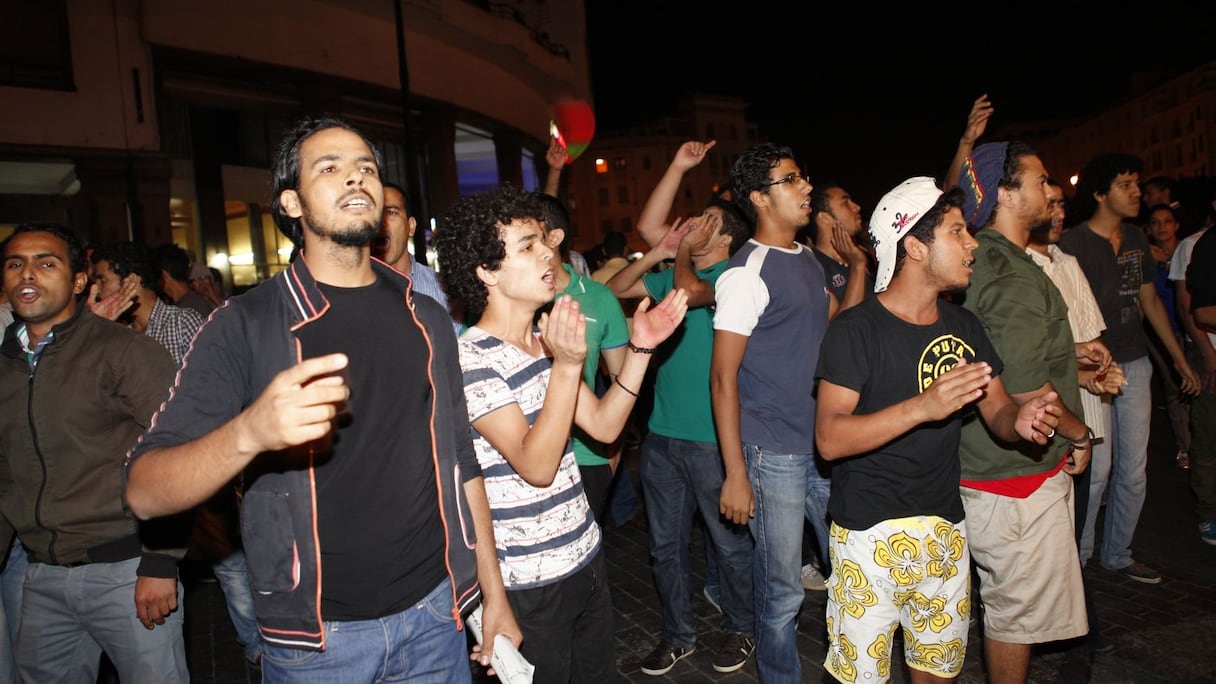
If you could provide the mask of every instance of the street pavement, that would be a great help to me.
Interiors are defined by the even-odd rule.
[[[1090,657],[1082,644],[1050,644],[1036,649],[1030,673],[1030,683],[1161,684],[1216,683],[1216,650],[1207,639],[1216,637],[1216,546],[1205,545],[1198,537],[1187,473],[1176,467],[1170,427],[1163,411],[1155,411],[1150,447],[1148,496],[1133,545],[1134,558],[1159,570],[1165,578],[1159,585],[1140,584],[1090,563],[1084,573],[1093,598],[1102,636],[1111,647]],[[734,674],[718,674],[711,667],[712,650],[720,636],[720,616],[701,594],[704,564],[699,535],[694,535],[692,565],[699,630],[698,651],[678,663],[666,676],[654,677],[640,673],[639,662],[657,642],[661,620],[649,562],[643,510],[629,524],[605,529],[605,545],[615,612],[616,648],[622,681],[655,684],[663,682],[758,682],[754,659]],[[232,684],[261,682],[260,671],[246,664],[227,615],[220,590],[215,582],[188,581],[186,599],[187,655],[194,683]],[[807,592],[799,619],[798,644],[804,683],[834,682],[821,668],[826,648],[824,629],[825,592]],[[978,622],[973,619],[970,640],[960,684],[986,683]],[[909,682],[897,643],[891,682]],[[625,461],[637,483],[636,453],[630,452]],[[474,667],[474,682],[496,681]]]

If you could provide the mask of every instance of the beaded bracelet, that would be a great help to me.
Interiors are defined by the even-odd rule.
[[[636,353],[643,354],[652,354],[657,350],[654,348],[649,348],[639,347],[634,345],[631,340],[628,344],[628,349]]]

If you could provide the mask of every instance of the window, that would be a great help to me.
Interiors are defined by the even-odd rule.
[[[617,188],[617,197],[618,203],[623,204],[629,204],[629,198],[628,187],[624,185],[618,185]]]
[[[613,159],[613,168],[618,171],[622,171],[627,169],[628,165],[626,159],[622,157],[617,157]]]
[[[533,153],[529,149],[521,149],[522,183],[523,189],[530,192],[538,190],[540,187]]]
[[[606,188],[599,188],[597,191],[598,198],[598,202],[599,206],[608,206],[610,203],[610,191]]]
[[[491,133],[464,124],[456,123],[455,147],[458,187],[458,191],[461,196],[471,195],[490,190],[498,186],[499,181],[495,146]]]
[[[595,158],[595,168],[597,174],[602,174],[607,173],[608,169],[607,161],[603,158]]]
[[[69,28],[64,0],[32,1],[1,1],[0,4],[0,65],[0,85],[58,90],[75,90],[71,57]]]

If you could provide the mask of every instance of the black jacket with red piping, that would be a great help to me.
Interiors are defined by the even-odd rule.
[[[287,269],[247,293],[228,300],[200,330],[164,406],[129,456],[128,465],[147,451],[189,442],[222,426],[255,401],[276,374],[302,361],[296,331],[323,317],[330,306],[311,275],[302,253]],[[321,622],[321,548],[316,536],[317,518],[313,456],[305,445],[279,454],[261,453],[250,465],[245,477],[246,489],[241,507],[242,535],[260,630],[266,642],[285,647],[324,650],[326,637]],[[446,531],[446,567],[453,587],[456,625],[462,629],[462,617],[479,599],[472,518],[463,492],[463,483],[481,475],[471,441],[457,347],[449,313],[431,298],[414,294],[407,277],[377,260],[371,261],[377,274],[400,287],[403,307],[428,342],[428,370],[433,392],[431,423],[433,460],[439,493],[439,514]]]

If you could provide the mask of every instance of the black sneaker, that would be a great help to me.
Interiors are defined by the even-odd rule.
[[[1112,570],[1116,573],[1138,582],[1149,584],[1159,584],[1162,580],[1161,576],[1157,571],[1146,565],[1137,561],[1134,561],[1123,568]]]
[[[653,651],[641,661],[641,671],[645,674],[654,676],[663,675],[669,672],[677,662],[695,652],[695,646],[683,647],[676,647],[664,641],[660,641]]]
[[[729,633],[714,655],[713,660],[713,667],[715,671],[723,673],[734,672],[741,669],[755,649],[755,641],[753,636],[737,633]]]

